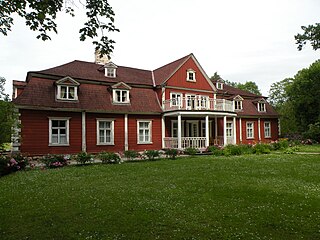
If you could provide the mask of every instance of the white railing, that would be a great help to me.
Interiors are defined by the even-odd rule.
[[[204,137],[182,137],[181,140],[181,148],[185,149],[186,148],[193,148],[202,149],[206,148],[206,138]],[[176,137],[166,137],[164,138],[165,148],[178,148],[178,138]]]
[[[197,97],[186,97],[176,98],[170,99],[163,101],[163,107],[164,111],[181,110],[208,110],[225,111],[229,111],[234,112],[233,101],[231,101],[223,99],[216,99],[199,96],[195,96]]]

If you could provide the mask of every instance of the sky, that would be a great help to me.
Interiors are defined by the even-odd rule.
[[[117,65],[152,70],[192,53],[210,78],[216,71],[223,79],[236,82],[254,81],[266,97],[272,83],[280,81],[288,77],[292,77],[300,70],[307,67],[320,57],[320,50],[314,51],[309,45],[299,52],[293,36],[302,32],[301,27],[319,22],[320,4],[319,0],[183,0],[137,0],[133,1],[123,0],[108,0],[115,13],[115,25],[121,32],[108,35],[116,41],[115,48],[111,56],[113,62]],[[78,32],[85,20],[84,14],[85,10],[79,4],[76,9],[77,16],[73,18],[62,13],[57,17],[58,34],[51,33],[51,41],[43,41],[36,39],[36,33],[29,30],[24,24],[23,20],[15,16],[15,24],[8,36],[0,35],[0,76],[6,77],[6,92],[12,94],[12,80],[25,80],[28,71],[37,71],[60,65],[75,60],[94,62],[94,47],[90,41],[80,42]]]

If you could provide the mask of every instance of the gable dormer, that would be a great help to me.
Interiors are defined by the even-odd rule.
[[[75,101],[78,100],[78,86],[80,86],[80,83],[79,83],[71,77],[67,76],[55,82],[56,88],[56,99],[59,100]]]
[[[233,98],[234,108],[235,111],[239,111],[243,109],[243,104],[242,104],[244,99],[239,95],[238,95]]]
[[[104,65],[105,71],[105,76],[111,78],[116,78],[116,71],[118,67],[112,62],[109,62]]]
[[[223,87],[224,83],[223,79],[219,78],[218,80],[217,78],[216,84],[216,88],[219,90],[223,90]]]
[[[196,82],[196,71],[190,68],[190,69],[187,70],[187,73],[186,80],[192,82]]]
[[[112,90],[112,97],[113,103],[118,104],[126,104],[130,103],[130,94],[131,87],[125,83],[124,82],[120,82],[111,86]]]
[[[266,112],[266,100],[263,98],[261,98],[261,99],[257,101],[257,108],[259,112]]]

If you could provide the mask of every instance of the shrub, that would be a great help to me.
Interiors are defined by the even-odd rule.
[[[0,155],[0,176],[3,176],[10,173],[9,165],[9,161],[7,157],[3,155]]]
[[[228,145],[224,148],[223,152],[225,156],[227,153],[228,157],[230,155],[241,155],[242,153],[242,148],[236,145]]]
[[[148,150],[144,152],[144,154],[149,160],[153,160],[158,157],[159,157],[160,153],[159,155],[159,151],[155,150]]]
[[[166,149],[165,151],[166,157],[172,159],[176,159],[176,158],[178,154],[178,150],[176,149]]]
[[[0,155],[0,176],[1,176],[17,171],[25,170],[26,166],[28,165],[28,161],[27,158],[20,154],[16,154],[11,156]]]
[[[320,121],[319,121],[314,124],[312,124],[308,125],[308,130],[304,133],[304,137],[307,138],[309,138],[317,142],[320,142]]]
[[[78,164],[85,164],[89,162],[92,162],[93,158],[94,157],[90,154],[85,152],[81,152],[79,153],[75,156],[75,160],[76,160]]]
[[[199,152],[198,149],[190,147],[188,149],[187,147],[184,151],[184,154],[191,155],[191,156],[195,155]]]
[[[209,146],[208,149],[208,151],[212,153],[212,155],[217,156],[222,156],[223,154],[223,150],[219,148],[216,146]]]
[[[253,148],[253,153],[258,154],[269,154],[271,151],[271,146],[267,144],[256,144]]]
[[[119,155],[113,152],[101,152],[98,157],[99,157],[99,158],[102,162],[103,163],[107,163],[111,164],[120,163],[121,161],[121,159]]]
[[[128,159],[126,160],[134,160],[134,159],[139,157],[140,154],[136,151],[132,150],[128,150],[124,152],[124,156]]]
[[[284,139],[285,140],[276,141],[271,144],[273,150],[283,150],[289,147],[289,143],[288,141]]]
[[[61,155],[49,154],[45,156],[44,156],[41,161],[45,164],[47,168],[55,168],[62,167],[68,165],[68,163],[69,157],[67,156]]]

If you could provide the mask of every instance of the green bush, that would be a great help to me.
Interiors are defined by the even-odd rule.
[[[271,144],[272,150],[283,150],[288,148],[289,146],[289,142],[286,140],[279,140],[281,141],[276,141],[272,143]]]
[[[317,142],[320,142],[320,121],[313,124],[308,125],[308,130],[304,133],[304,137],[307,138],[311,139]]]
[[[24,170],[28,164],[28,162],[27,158],[20,154],[16,154],[11,156],[0,155],[0,176],[1,176],[14,172]]]
[[[223,153],[223,149],[221,149],[216,146],[209,146],[208,149],[208,151],[212,153],[212,155],[216,156],[220,156],[224,155]]]
[[[75,160],[76,160],[78,164],[84,164],[89,163],[93,161],[93,155],[90,154],[85,152],[81,152],[79,153],[75,156]]]
[[[128,159],[126,160],[134,160],[134,159],[139,157],[141,155],[136,151],[132,150],[128,150],[124,152],[124,156]]]
[[[224,155],[240,155],[244,154],[242,152],[242,148],[240,146],[234,145],[228,145],[224,148],[223,153],[224,151]]]
[[[165,151],[166,157],[172,159],[176,159],[176,158],[178,154],[178,150],[176,149],[166,149]]]
[[[253,153],[258,154],[269,154],[271,151],[271,146],[267,144],[255,144],[257,145],[253,146]]]
[[[121,159],[119,155],[113,152],[102,152],[98,155],[99,159],[103,162],[101,163],[107,163],[111,164],[120,163],[121,161]]]
[[[191,156],[195,155],[199,152],[198,149],[190,147],[188,149],[187,147],[184,151],[184,154],[191,155]]]
[[[45,156],[40,160],[46,165],[47,168],[56,168],[66,166],[68,163],[69,157],[62,155],[49,154]]]
[[[154,160],[156,158],[160,156],[159,151],[155,150],[148,150],[144,152],[144,155],[150,160]]]

